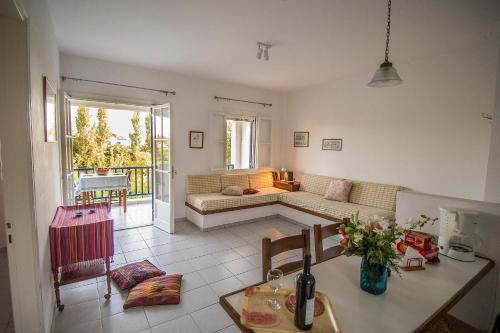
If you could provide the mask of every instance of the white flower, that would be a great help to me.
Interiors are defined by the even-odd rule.
[[[361,233],[355,233],[354,236],[354,242],[358,243],[359,242],[363,240],[363,234]]]

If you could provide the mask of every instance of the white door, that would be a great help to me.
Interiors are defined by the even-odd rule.
[[[61,143],[62,159],[61,164],[63,167],[63,198],[65,206],[74,204],[74,180],[73,157],[73,141],[71,115],[71,102],[68,95],[64,94],[62,98],[62,110],[63,114],[62,116],[63,120],[60,127],[62,135]]]
[[[153,194],[153,220],[155,226],[170,233],[174,233],[173,190],[173,173],[172,132],[172,121],[170,105],[166,104],[152,107],[152,129],[153,141],[152,141],[154,185]]]

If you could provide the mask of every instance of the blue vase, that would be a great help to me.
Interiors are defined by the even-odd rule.
[[[387,287],[388,268],[386,266],[377,264],[371,264],[363,257],[361,262],[360,283],[360,288],[365,291],[372,294],[377,295],[384,293]]]

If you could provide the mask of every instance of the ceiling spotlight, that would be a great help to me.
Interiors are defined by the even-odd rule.
[[[264,60],[269,60],[269,55],[268,51],[271,46],[272,45],[260,42],[257,42],[258,50],[257,55],[257,59],[261,59],[263,54],[264,56]]]

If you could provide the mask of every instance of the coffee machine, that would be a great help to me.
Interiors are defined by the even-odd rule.
[[[475,260],[475,253],[481,245],[481,240],[475,233],[475,229],[479,220],[480,212],[458,208],[444,207],[440,209],[440,228],[438,244],[440,254],[444,255],[457,260],[470,262]]]

